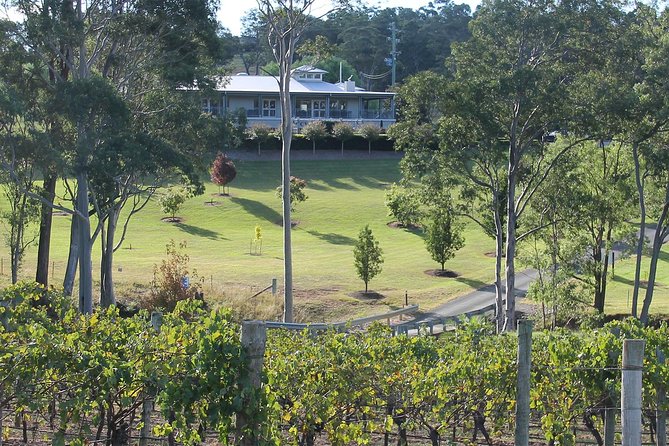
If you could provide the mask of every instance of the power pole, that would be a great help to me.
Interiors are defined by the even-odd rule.
[[[391,41],[391,51],[390,55],[391,69],[391,85],[394,86],[396,82],[396,70],[397,56],[402,53],[397,51],[397,45],[400,41],[397,37],[397,32],[396,23],[392,22],[389,29],[391,32],[391,37],[387,39]]]

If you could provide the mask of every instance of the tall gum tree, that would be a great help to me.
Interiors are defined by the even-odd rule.
[[[506,281],[505,330],[515,330],[515,273],[516,243],[537,228],[522,228],[521,216],[535,192],[558,160],[568,152],[579,139],[575,131],[571,136],[572,141],[557,153],[547,151],[542,136],[552,131],[569,128],[578,107],[573,106],[570,88],[573,80],[582,74],[589,59],[584,56],[583,37],[600,33],[598,26],[606,22],[607,8],[595,3],[576,6],[572,4],[550,0],[528,1],[494,0],[484,2],[470,23],[471,39],[461,44],[454,45],[452,61],[455,81],[463,88],[486,93],[479,97],[478,108],[487,115],[486,122],[497,124],[499,132],[495,139],[505,143],[506,171],[506,228],[505,243]]]
[[[290,188],[290,152],[293,126],[292,117],[292,102],[290,92],[291,66],[293,62],[297,47],[308,24],[311,19],[310,13],[315,0],[257,0],[258,9],[263,20],[267,23],[268,31],[268,40],[274,57],[279,67],[278,83],[281,107],[281,123],[280,132],[282,148],[282,191],[284,266],[284,311],[283,318],[284,322],[293,322],[293,287]],[[335,1],[337,7],[343,7],[344,0]]]
[[[620,26],[619,38],[614,41],[606,59],[600,68],[599,86],[606,92],[597,105],[607,110],[606,119],[602,122],[612,137],[626,144],[631,151],[634,162],[634,174],[637,191],[640,236],[636,242],[635,277],[632,298],[632,315],[637,317],[641,281],[641,266],[646,238],[647,202],[660,181],[659,189],[663,189],[663,162],[661,154],[664,149],[663,135],[669,130],[669,88],[666,81],[669,71],[668,15],[666,10],[662,13],[652,6],[638,4],[625,17]],[[650,284],[651,271],[642,310],[639,316],[646,323],[653,288]],[[656,252],[651,249],[651,266]],[[661,213],[653,215],[662,219]]]
[[[202,80],[208,65],[201,63],[208,58],[210,63],[219,43],[216,36],[215,3],[203,0],[194,1],[178,0],[163,2],[104,1],[89,5],[79,1],[58,1],[41,4],[20,0],[13,3],[25,18],[17,35],[24,45],[37,55],[53,77],[56,91],[68,91],[67,83],[83,87],[99,78],[114,88],[116,97],[125,103],[133,118],[148,111],[135,106],[147,91],[152,91],[156,84],[155,79],[160,79],[164,88],[173,89],[180,85],[192,85],[195,78]],[[70,260],[76,257],[79,268],[79,290],[80,310],[85,313],[92,312],[91,215],[90,205],[96,201],[89,188],[90,162],[97,152],[94,148],[103,141],[96,137],[105,128],[88,125],[97,119],[95,125],[106,124],[102,115],[92,116],[80,112],[85,108],[78,106],[91,98],[82,96],[71,102],[77,106],[65,112],[77,117],[71,123],[70,132],[73,136],[75,152],[70,158],[69,172],[76,180],[76,195],[73,208],[69,210],[74,216],[72,224],[72,246]],[[73,278],[74,268],[69,268],[67,281]],[[100,92],[88,89],[86,93],[94,96]],[[135,130],[146,130],[131,126]]]
[[[389,134],[395,141],[395,147],[405,153],[401,163],[403,181],[415,188],[417,184],[422,196],[433,198],[448,194],[453,187],[459,191],[458,200],[454,203],[457,213],[466,217],[478,225],[495,240],[495,278],[497,326],[500,331],[504,322],[502,276],[501,272],[503,256],[504,238],[505,167],[506,161],[504,147],[497,139],[500,131],[496,123],[486,121],[487,115],[480,112],[478,96],[484,94],[452,83],[447,77],[429,72],[424,72],[408,78],[398,92],[399,122],[389,129]],[[429,202],[432,207],[440,203]]]

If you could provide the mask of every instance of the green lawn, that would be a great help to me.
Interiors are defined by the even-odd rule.
[[[427,309],[492,281],[494,259],[486,254],[494,250],[493,241],[472,224],[467,225],[465,247],[445,266],[459,275],[455,278],[440,278],[427,275],[425,271],[438,267],[426,251],[420,234],[387,226],[391,220],[383,203],[385,188],[400,177],[397,160],[293,161],[292,174],[308,180],[307,201],[299,205],[292,219],[300,223],[293,230],[293,262],[297,319],[340,320],[365,314],[381,313],[402,306],[406,291],[410,302]],[[268,285],[274,276],[282,282],[282,230],[279,224],[281,203],[274,193],[280,179],[280,163],[276,161],[236,161],[238,176],[230,186],[231,197],[217,197],[218,187],[208,183],[206,194],[189,200],[179,214],[184,222],[177,224],[161,222],[163,215],[156,203],[152,203],[132,220],[125,243],[115,256],[115,278],[121,298],[138,300],[152,279],[153,267],[164,258],[165,246],[170,240],[186,242],[191,265],[204,280],[205,298],[247,306],[248,297]],[[354,271],[352,248],[360,229],[366,224],[370,225],[384,252],[383,272],[370,282],[370,288],[385,297],[374,301],[357,299],[350,296],[365,287]],[[69,216],[55,217],[52,260],[54,284],[60,284],[64,273],[69,239]],[[631,260],[616,264],[616,280],[611,281],[610,312],[624,312]],[[262,228],[263,240],[262,255],[250,255],[249,246],[256,224]],[[653,310],[669,313],[669,304],[664,302],[669,293],[666,287],[660,287]],[[33,278],[36,248],[32,247],[27,256],[22,278]],[[2,246],[3,271],[2,280],[7,284],[9,271],[7,249]],[[659,282],[669,284],[666,255],[660,266]],[[280,296],[274,303],[266,295],[255,299],[263,305],[280,303]],[[94,267],[97,271],[99,247],[95,247]]]

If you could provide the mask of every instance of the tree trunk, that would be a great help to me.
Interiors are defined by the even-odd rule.
[[[88,179],[86,171],[82,169],[77,175],[77,191],[76,208],[78,215],[74,217],[79,219],[78,237],[79,243],[79,308],[81,313],[86,314],[92,314],[92,294],[93,290],[92,281],[92,243],[90,233],[90,220],[88,210]]]
[[[441,439],[438,431],[430,427],[429,431],[429,435],[431,443],[432,446],[440,446],[440,441]]]
[[[101,285],[100,307],[108,307],[116,304],[113,279],[113,268],[114,240],[120,211],[115,205],[110,210],[107,219],[107,229],[102,241],[101,274]]]
[[[603,241],[603,227],[600,226],[597,230],[597,235],[595,239],[595,243],[592,248],[593,250],[594,274],[595,287],[594,292],[594,303],[593,305],[597,312],[603,313],[604,309],[604,297],[602,291],[602,282],[606,279],[603,275],[602,253],[601,253]]]
[[[75,214],[73,214],[71,224],[69,252],[67,265],[63,283],[64,293],[67,296],[71,296],[73,291],[79,256],[79,240],[78,238],[80,218]]]
[[[23,237],[25,222],[25,212],[27,201],[27,196],[24,194],[21,198],[13,202],[17,204],[14,210],[16,221],[12,224],[11,233],[10,261],[11,276],[12,284],[16,284],[18,280],[18,274],[22,255],[23,245]]]
[[[316,141],[314,140],[312,140],[312,150],[314,157],[316,153],[315,144]]]
[[[291,214],[290,191],[290,151],[292,139],[292,106],[290,94],[291,67],[294,51],[294,39],[291,33],[290,38],[280,39],[282,60],[280,60],[280,86],[282,142],[282,187],[284,254],[284,309],[283,322],[293,322],[293,287],[292,264]]]
[[[635,169],[635,176],[638,195],[640,215],[640,234],[637,242],[636,253],[634,284],[632,299],[632,316],[637,318],[637,311],[639,290],[641,279],[641,269],[643,249],[645,241],[646,214],[644,181],[641,177],[639,155],[638,150],[639,144],[635,142],[633,145],[633,154]]]
[[[36,282],[41,284],[47,287],[49,280],[49,271],[50,249],[51,231],[53,216],[53,211],[52,207],[46,204],[42,204],[41,209],[41,217],[39,235],[38,253],[36,271]],[[49,171],[44,180],[44,197],[52,204],[55,196],[55,191],[57,180],[57,175]]]
[[[509,153],[508,185],[507,196],[507,212],[506,261],[506,297],[505,314],[504,331],[515,331],[516,327],[515,310],[515,264],[516,234],[515,230],[516,222],[515,194],[517,169],[516,150],[511,146]]]
[[[344,142],[342,139],[341,144],[341,155],[343,158],[344,154]]]
[[[653,244],[650,262],[648,282],[646,292],[640,317],[641,322],[645,325],[648,323],[649,308],[652,301],[654,290],[657,266],[664,238],[669,228],[667,225],[667,219],[669,215],[669,182],[665,190],[665,202],[660,217],[658,218],[655,235],[653,239]]]
[[[495,208],[495,226],[496,232],[495,241],[496,245],[495,258],[495,287],[496,297],[495,301],[496,307],[496,324],[498,333],[502,332],[504,328],[504,293],[502,287],[502,279],[501,275],[503,251],[503,229],[498,205],[496,203]]]

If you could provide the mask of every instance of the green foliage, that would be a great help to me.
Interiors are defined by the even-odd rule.
[[[365,282],[365,292],[368,292],[368,282],[382,271],[381,265],[383,264],[382,250],[379,246],[379,242],[374,237],[370,228],[367,224],[359,233],[357,242],[354,247],[354,265],[359,278]]]
[[[259,394],[249,387],[247,358],[240,344],[240,329],[227,310],[207,312],[198,300],[179,301],[173,312],[165,315],[158,333],[148,322],[146,313],[123,319],[114,306],[86,317],[63,305],[55,318],[43,307],[34,306],[44,288],[22,283],[1,295],[0,315],[7,323],[0,326],[0,362],[3,409],[11,407],[19,417],[42,429],[52,425],[55,445],[65,439],[74,443],[108,440],[107,434],[117,435],[136,425],[136,414],[146,400],[154,401],[161,414],[152,434],[163,437],[173,433],[175,440],[188,445],[203,443],[206,432],[215,432],[226,445],[233,434],[235,415],[241,413],[258,425],[258,438],[262,444],[310,444],[319,435],[332,444],[366,444],[378,436],[391,432],[406,440],[408,433],[428,436],[438,443],[454,435],[459,442],[469,441],[476,421],[494,441],[507,437],[515,405],[517,339],[514,334],[494,335],[494,327],[480,318],[462,322],[456,330],[439,336],[393,336],[389,328],[376,323],[366,330],[351,333],[269,330],[264,361],[264,382]],[[587,331],[535,331],[533,338],[530,404],[546,442],[574,443],[573,431],[597,409],[619,407],[621,348],[624,339],[645,339],[643,407],[654,411],[667,409],[656,405],[656,388],[669,380],[669,365],[658,360],[657,351],[669,352],[669,326],[647,328],[630,319]],[[599,420],[592,418],[594,429],[602,429]]]
[[[327,137],[328,133],[325,123],[322,121],[318,120],[316,121],[311,121],[304,126],[301,130],[301,134],[306,138],[312,142],[312,149],[315,154],[315,147],[317,141],[325,139]]]
[[[180,243],[178,247],[173,240],[166,247],[166,253],[167,257],[162,262],[160,266],[154,265],[154,280],[151,291],[147,299],[142,302],[142,306],[150,310],[159,309],[167,311],[172,311],[178,302],[184,300],[197,298],[202,284],[202,279],[198,277],[197,272],[189,267],[190,257],[183,251],[187,248],[185,242]],[[185,287],[184,280],[188,280],[189,284]]]
[[[295,208],[297,204],[305,201],[308,197],[304,191],[307,186],[307,182],[304,180],[295,176],[290,176],[290,199],[291,211],[295,212],[297,210]],[[279,185],[276,189],[276,194],[277,198],[281,199],[283,195],[283,187]]]
[[[174,220],[176,215],[187,198],[186,192],[185,194],[183,190],[178,190],[170,187],[166,193],[159,198],[159,203],[161,207],[162,213],[169,214],[171,219]]]
[[[429,216],[430,220],[426,227],[426,236],[425,241],[427,250],[431,255],[433,259],[441,265],[441,270],[444,271],[444,263],[455,256],[455,252],[463,247],[465,241],[462,235],[463,230],[463,226],[455,220],[452,209],[448,205],[444,208],[433,209]]]
[[[390,189],[386,191],[385,198],[385,204],[389,211],[389,215],[395,218],[402,226],[407,227],[415,226],[420,221],[422,214],[420,207],[420,203],[414,189],[403,187],[393,182]]]
[[[343,142],[347,141],[353,137],[355,133],[352,126],[345,122],[338,122],[334,124],[332,132],[333,136]]]
[[[352,126],[346,122],[338,122],[333,125],[332,132],[333,137],[341,141],[341,150],[343,155],[344,143],[349,139],[353,138],[354,134],[354,130]]]

